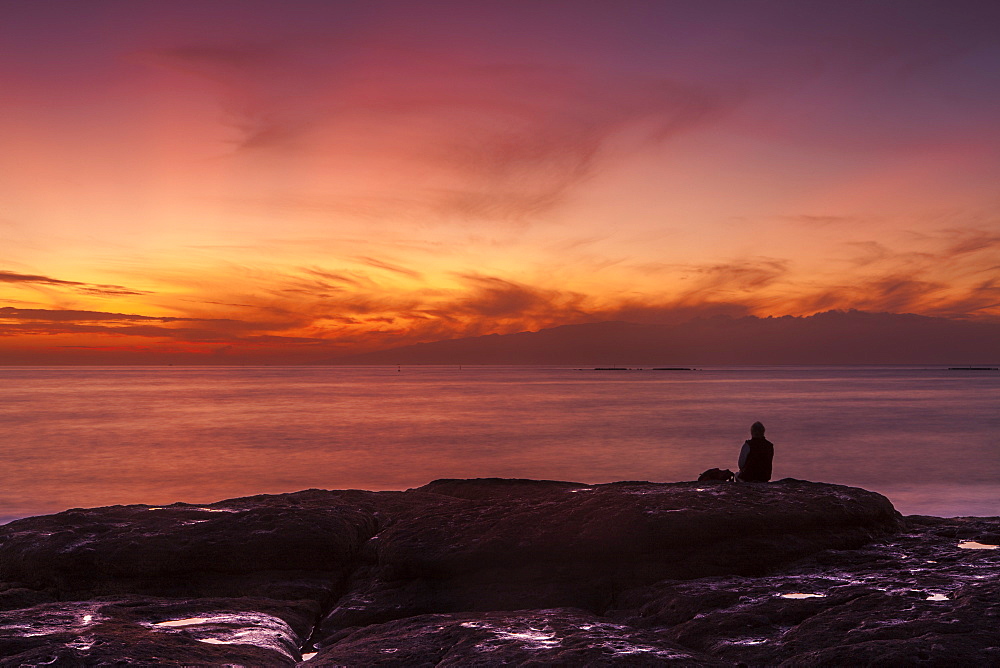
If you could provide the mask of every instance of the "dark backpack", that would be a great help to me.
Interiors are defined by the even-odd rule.
[[[724,481],[729,482],[733,481],[735,477],[733,472],[731,470],[727,469],[712,468],[702,473],[698,479],[699,482],[708,481]]]

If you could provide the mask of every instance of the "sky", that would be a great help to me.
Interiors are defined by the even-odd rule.
[[[608,320],[671,324],[711,315],[801,316],[846,309],[1000,321],[1000,3],[965,1],[563,1],[447,2],[188,0],[0,0],[0,364],[123,363],[300,363],[418,342]]]

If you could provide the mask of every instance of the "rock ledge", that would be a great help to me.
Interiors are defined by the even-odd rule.
[[[0,530],[0,665],[186,664],[315,665],[693,665],[836,665],[860,663],[983,664],[1000,662],[1000,591],[996,582],[1000,551],[959,549],[960,539],[998,542],[1000,518],[902,518],[882,495],[855,488],[788,479],[768,484],[622,482],[600,485],[556,481],[476,479],[440,480],[403,492],[311,491],[225,500],[211,505],[113,506],[18,520]]]

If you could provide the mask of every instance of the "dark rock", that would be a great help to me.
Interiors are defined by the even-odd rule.
[[[0,640],[0,666],[35,666],[46,665],[69,666],[119,665],[294,665],[299,658],[298,648],[303,641],[273,609],[275,604],[269,601],[217,601],[189,604],[168,601],[160,604],[152,600],[125,600],[114,602],[85,602],[53,603],[5,613],[0,618],[4,633]],[[186,626],[158,626],[157,622],[184,619],[197,610],[206,617]],[[284,610],[292,618],[301,617],[301,611]]]
[[[909,531],[855,550],[832,550],[813,555],[768,576],[753,578],[734,577],[664,582],[623,593],[609,617],[635,628],[656,628],[671,641],[716,657],[755,666],[784,665],[993,665],[1000,642],[1000,592],[995,578],[1000,570],[1000,552],[962,550],[955,539],[938,535],[971,524],[982,533],[1000,525],[1000,518],[963,518],[952,520],[922,518],[908,523]],[[790,594],[808,594],[809,598],[783,598]]]
[[[18,583],[0,583],[0,610],[11,610],[29,607],[42,603],[50,602],[55,600],[54,595],[46,592],[28,588]]]
[[[727,574],[761,575],[797,558],[826,548],[852,548],[898,529],[899,517],[885,497],[858,489],[790,480],[768,485],[709,485],[702,483],[659,484],[639,482],[589,486],[555,482],[522,484],[481,481],[438,481],[415,491],[459,498],[463,502],[419,503],[403,511],[372,540],[374,549],[362,551],[360,568],[341,603],[333,609],[323,628],[327,634],[345,627],[431,612],[474,611],[553,607],[577,607],[600,612],[611,604],[616,591],[667,578],[693,578]],[[523,489],[525,493],[511,496],[514,489]]]
[[[77,509],[54,515],[15,521],[1,528],[0,571],[5,579],[17,580],[38,588],[52,588],[67,593],[143,593],[173,595],[240,595],[272,586],[279,573],[298,573],[302,586],[330,592],[329,582],[342,580],[354,564],[359,547],[377,531],[378,522],[370,510],[343,503],[336,493],[326,493],[322,507],[290,503],[288,498],[269,497],[249,507],[244,500],[201,506],[178,504],[169,507],[121,506],[85,510]]]
[[[494,501],[502,499],[511,499],[522,500],[530,498],[539,499],[546,497],[551,497],[567,491],[593,487],[591,485],[573,482],[523,479],[477,478],[475,479],[438,479],[418,488],[407,491],[426,492],[475,501]]]
[[[0,665],[195,664],[291,665],[311,650],[319,653],[305,665],[757,665],[933,664],[996,663],[1000,551],[961,549],[959,540],[988,541],[1000,534],[1000,518],[900,518],[885,498],[864,490],[792,480],[760,485],[626,482],[595,486],[568,482],[481,479],[440,480],[406,492],[320,491],[234,499],[209,505],[131,506],[69,511],[0,526]]]
[[[299,658],[298,648],[306,641],[314,623],[318,607],[308,602],[287,602],[255,598],[174,600],[145,597],[129,597],[120,599],[51,603],[6,613],[0,618],[4,630],[18,629],[19,633],[0,641],[0,665],[29,665],[45,663],[45,657],[56,658],[58,665],[94,665],[106,661],[214,664],[228,662],[230,658],[256,665],[294,664]]]

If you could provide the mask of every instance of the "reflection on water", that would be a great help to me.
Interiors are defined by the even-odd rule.
[[[691,481],[709,467],[732,468],[751,422],[763,420],[776,447],[774,478],[791,477],[861,486],[887,494],[902,512],[944,515],[1000,515],[1000,412],[996,411],[1000,373],[956,374],[945,369],[796,367],[708,369],[682,374],[639,372],[606,374],[563,368],[515,367],[397,367],[141,368],[0,368],[0,456],[0,519],[112,503],[211,502],[235,496],[319,488],[405,489],[442,477],[530,477],[595,483],[618,480]]]
[[[781,594],[780,597],[788,599],[799,599],[820,598],[825,597],[825,594],[809,593],[788,593],[786,594]]]

